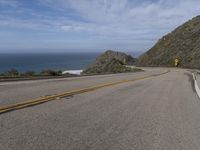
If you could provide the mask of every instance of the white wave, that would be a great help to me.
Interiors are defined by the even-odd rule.
[[[62,74],[68,74],[66,73],[72,74],[79,75],[84,71],[82,70],[65,70],[67,71],[63,71]]]

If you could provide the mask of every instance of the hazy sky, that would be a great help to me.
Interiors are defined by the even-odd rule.
[[[0,0],[0,52],[52,52],[61,51],[66,52],[77,51],[103,51],[107,49],[111,49],[129,51],[145,51],[152,47],[155,42],[162,36],[189,19],[200,14],[200,0]]]

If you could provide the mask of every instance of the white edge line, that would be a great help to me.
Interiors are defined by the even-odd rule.
[[[199,98],[200,98],[200,89],[197,83],[197,81],[194,73],[191,75],[193,75],[194,85],[196,92]]]

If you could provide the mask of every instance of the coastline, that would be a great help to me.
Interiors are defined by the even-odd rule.
[[[63,71],[72,70],[81,70],[85,68],[95,60],[95,58],[100,54],[98,53],[67,53],[61,54],[63,53],[49,54],[41,54],[37,53],[39,54],[1,54],[0,57],[0,73],[3,73],[8,71],[12,69],[15,69],[22,73],[29,71],[33,71],[37,73],[38,73],[45,70],[53,70],[57,71],[61,70],[63,73]]]

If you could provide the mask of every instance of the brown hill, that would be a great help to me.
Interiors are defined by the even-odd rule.
[[[181,67],[192,68],[200,68],[200,16],[198,16],[180,26],[174,30],[174,31],[163,37],[147,52],[141,56],[140,56],[138,61],[137,66],[173,66],[174,59],[176,58],[180,59],[180,65]]]
[[[136,63],[136,59],[131,56],[124,53],[114,51],[110,50],[107,51],[98,57],[96,59],[90,66],[83,71],[83,74],[96,74],[113,73],[119,73],[126,72],[137,71],[135,70],[127,67],[124,65],[132,65]]]

